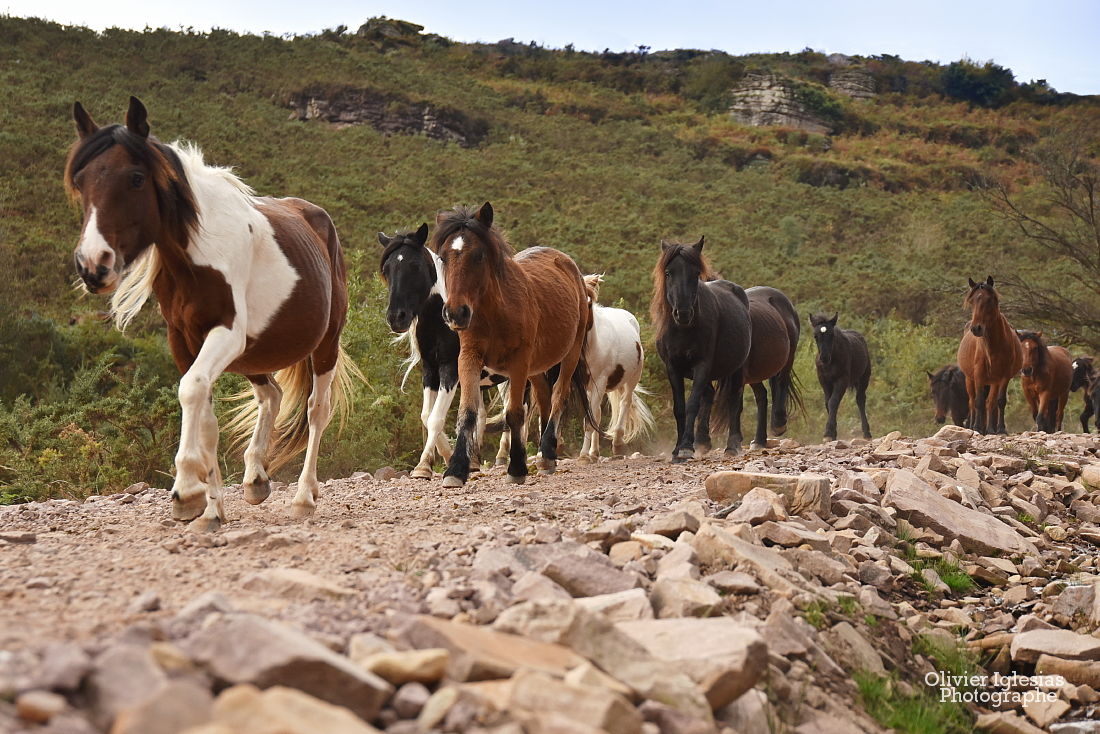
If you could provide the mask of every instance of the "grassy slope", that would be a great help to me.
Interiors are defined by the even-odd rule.
[[[348,334],[351,352],[365,365],[369,380],[342,440],[327,452],[322,470],[333,475],[407,459],[418,449],[415,394],[397,394],[398,364],[381,316],[386,296],[375,275],[378,230],[414,227],[450,205],[491,200],[514,244],[548,244],[572,253],[584,270],[608,273],[603,295],[645,317],[651,266],[659,240],[707,236],[707,251],[723,276],[746,285],[767,283],[784,289],[802,310],[840,310],[844,324],[865,329],[875,352],[876,372],[870,403],[874,432],[931,430],[923,370],[951,360],[964,317],[960,305],[965,278],[1026,263],[1027,251],[961,182],[976,171],[991,170],[1028,184],[1017,150],[1051,123],[1097,113],[1094,105],[1046,107],[1019,102],[997,111],[971,109],[939,98],[893,95],[844,107],[864,131],[831,138],[734,125],[689,95],[691,84],[710,83],[698,66],[679,91],[630,91],[636,73],[641,88],[654,87],[652,66],[618,68],[588,56],[539,51],[516,59],[491,48],[427,44],[386,49],[363,40],[325,36],[287,40],[229,34],[109,31],[103,34],[36,21],[0,18],[0,88],[10,100],[0,132],[0,266],[12,276],[0,297],[0,327],[8,341],[33,345],[13,351],[8,400],[18,391],[32,394],[0,420],[0,493],[13,497],[92,486],[112,486],[169,469],[172,440],[171,373],[151,307],[142,326],[155,336],[136,342],[109,334],[106,324],[65,325],[104,306],[70,291],[70,256],[80,217],[64,198],[59,179],[72,133],[71,103],[79,98],[101,124],[119,120],[131,93],[149,106],[154,135],[198,141],[212,164],[231,165],[261,193],[302,196],[326,207],[336,221],[353,267],[354,312]],[[490,123],[490,139],[474,150],[414,136],[384,136],[367,126],[341,128],[289,120],[288,95],[312,87],[365,86],[455,108]],[[792,428],[798,438],[816,438],[823,424],[810,347],[804,345],[798,362],[811,414]],[[137,381],[166,406],[155,428],[132,429],[141,411],[118,397]],[[75,373],[89,383],[87,400],[117,399],[113,421],[71,409]],[[843,189],[805,185],[822,168],[846,170],[857,184]],[[653,357],[646,379],[667,422],[667,388]],[[114,470],[88,474],[73,467],[89,455]],[[135,349],[150,366],[138,379],[132,373]],[[748,154],[763,152],[771,164],[742,166]],[[142,444],[140,467],[121,446]],[[842,434],[858,426],[845,403]],[[97,376],[89,373],[99,355],[110,353]],[[781,56],[778,65],[814,70]],[[1017,406],[1013,427],[1026,425]]]

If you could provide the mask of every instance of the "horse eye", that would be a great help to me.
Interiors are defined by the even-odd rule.
[[[664,273],[666,277],[670,277],[671,275],[671,274],[670,270],[666,269],[664,272]]]
[[[145,181],[145,174],[138,172],[132,173],[131,182],[132,187],[136,189],[141,187]]]

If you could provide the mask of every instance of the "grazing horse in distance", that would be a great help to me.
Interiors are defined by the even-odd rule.
[[[347,311],[346,273],[340,241],[327,212],[304,200],[259,197],[229,170],[206,165],[197,147],[181,143],[163,144],[151,136],[145,105],[132,96],[124,125],[98,126],[78,101],[73,110],[79,137],[69,154],[65,172],[66,188],[83,206],[83,228],[75,253],[76,269],[90,293],[112,293],[111,309],[119,328],[125,328],[151,294],[155,295],[166,324],[170,351],[182,375],[179,388],[182,422],[171,509],[176,520],[194,520],[192,530],[215,530],[226,520],[217,451],[219,429],[212,402],[213,383],[225,370],[242,374],[252,383],[255,401],[241,410],[229,427],[239,438],[252,433],[245,453],[244,498],[255,505],[270,496],[270,473],[305,448],[306,456],[290,511],[297,517],[313,513],[319,493],[316,466],[321,436],[335,412],[344,412],[350,377],[360,374],[345,356],[340,342]]]
[[[744,368],[743,383],[752,387],[757,407],[757,429],[750,448],[766,448],[768,409],[768,392],[763,383],[768,380],[772,395],[771,420],[773,435],[780,436],[786,431],[789,408],[793,405],[801,406],[801,400],[794,378],[793,367],[800,335],[800,325],[797,311],[787,296],[777,289],[765,286],[746,288],[752,332],[750,352]],[[735,407],[731,423],[737,435],[741,437],[741,413],[744,406],[739,402]]]
[[[926,371],[935,408],[934,420],[938,424],[945,423],[947,414],[950,413],[953,423],[966,428],[969,411],[969,403],[966,387],[965,376],[960,368],[953,363],[942,367],[934,373]]]
[[[1089,433],[1089,420],[1095,413],[1094,402],[1100,402],[1096,398],[1100,393],[1098,382],[1099,376],[1095,370],[1093,357],[1088,356],[1079,356],[1072,363],[1073,375],[1070,387],[1071,392],[1083,388],[1083,407],[1080,418],[1083,433]],[[1097,426],[1100,432],[1100,421]]]
[[[752,339],[748,297],[741,286],[716,278],[702,254],[704,243],[702,236],[697,243],[690,245],[661,242],[662,249],[654,270],[654,289],[651,305],[651,317],[656,330],[657,351],[665,366],[673,397],[673,410],[677,426],[677,440],[672,452],[672,463],[683,462],[695,455],[697,430],[700,446],[710,446],[709,406],[717,399],[717,423],[731,426],[725,454],[733,457],[741,452],[740,437],[732,428],[732,415],[743,398],[743,377]],[[692,381],[691,393],[685,403],[685,381],[689,377]],[[717,396],[713,385],[716,380],[718,384]]]
[[[601,421],[602,404],[604,395],[608,396],[611,407],[611,417],[608,432],[612,439],[612,455],[620,456],[625,454],[626,444],[642,433],[653,431],[654,420],[642,397],[645,392],[639,385],[643,369],[643,350],[639,324],[634,315],[623,309],[603,306],[597,302],[602,275],[585,275],[584,280],[592,301],[593,321],[585,346],[585,358],[589,369],[588,400],[597,424]],[[599,432],[588,428],[577,461],[592,462],[599,458]]]
[[[1036,430],[1049,433],[1061,430],[1065,406],[1068,401],[1073,375],[1072,358],[1066,348],[1045,344],[1042,331],[1023,331],[1017,332],[1023,348],[1023,366],[1021,372],[1021,386],[1036,424]]]
[[[1023,366],[1023,348],[1015,331],[999,309],[999,295],[995,289],[993,277],[988,276],[986,281],[978,283],[969,278],[969,291],[964,301],[964,307],[971,309],[971,318],[964,331],[957,353],[957,361],[965,376],[969,402],[969,428],[981,433],[1005,433],[1004,413],[1007,400],[1007,387],[1010,380],[1019,374]]]
[[[552,248],[534,247],[513,255],[512,247],[493,223],[493,207],[487,202],[477,211],[463,206],[438,214],[431,246],[442,259],[447,295],[443,313],[446,323],[460,335],[459,374],[461,393],[458,440],[444,477],[444,486],[462,486],[469,476],[469,451],[476,449],[477,393],[482,366],[509,378],[506,418],[511,443],[507,475],[510,482],[522,484],[528,473],[522,433],[525,420],[523,397],[528,378],[543,374],[560,363],[560,372],[554,387],[540,442],[541,456],[538,460],[539,473],[552,474],[556,469],[558,428],[570,389],[578,389],[587,420],[594,422],[584,394],[588,371],[584,360],[584,343],[591,317],[589,300],[579,268],[569,256]]]
[[[849,389],[854,389],[857,406],[860,414],[863,438],[870,439],[871,435],[866,410],[866,392],[871,375],[871,363],[868,346],[862,334],[854,330],[837,328],[838,313],[831,318],[821,315],[810,315],[810,321],[818,351],[815,363],[819,382],[823,388],[828,415],[824,435],[825,441],[835,441],[837,437],[837,412],[842,398]]]

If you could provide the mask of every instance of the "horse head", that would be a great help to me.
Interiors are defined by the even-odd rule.
[[[127,267],[155,242],[160,246],[185,248],[198,216],[194,198],[177,155],[151,136],[146,107],[135,97],[131,97],[125,125],[98,126],[79,102],[74,103],[73,114],[79,137],[70,150],[65,171],[65,183],[71,197],[80,202],[83,212],[83,224],[80,240],[74,252],[76,270],[87,289],[94,293],[109,293],[117,287]]]
[[[822,365],[831,363],[833,347],[837,323],[839,315],[837,311],[831,319],[823,315],[810,315],[809,319],[813,330],[815,342],[818,348],[818,360]]]
[[[705,237],[701,237],[695,244],[690,245],[662,242],[662,252],[658,264],[657,281],[666,310],[670,311],[672,319],[678,326],[689,326],[694,322],[696,313],[700,283],[709,276],[709,269],[702,256]]]
[[[946,414],[950,407],[952,377],[949,367],[945,367],[934,373],[926,371],[935,409],[934,414],[934,420],[938,425],[946,422]]]
[[[977,337],[985,336],[989,328],[989,323],[999,312],[999,296],[995,290],[993,277],[989,275],[986,281],[976,282],[968,278],[970,289],[964,301],[964,306],[971,308],[971,319],[969,323],[969,328],[972,334]]]
[[[424,223],[413,233],[397,233],[392,238],[379,231],[378,239],[383,248],[380,263],[380,272],[389,290],[389,302],[387,312],[387,320],[390,327],[396,334],[407,331],[431,294],[440,290],[433,254],[427,249],[428,224]]]
[[[1093,358],[1088,356],[1078,356],[1072,363],[1073,373],[1070,390],[1075,391],[1082,388],[1087,388],[1089,384],[1092,372],[1093,362]]]
[[[1019,330],[1017,334],[1023,350],[1023,365],[1020,373],[1025,376],[1030,377],[1037,373],[1041,374],[1045,365],[1047,351],[1042,332]]]
[[[498,230],[493,227],[493,207],[487,202],[476,213],[469,207],[460,207],[437,215],[437,226],[432,245],[442,263],[447,296],[443,311],[444,320],[451,329],[459,331],[469,328],[479,306],[483,304],[490,288],[498,289],[504,276],[504,262],[511,254],[511,249]]]

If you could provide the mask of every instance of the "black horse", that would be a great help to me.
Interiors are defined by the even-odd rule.
[[[1088,356],[1079,356],[1072,361],[1073,375],[1070,387],[1072,392],[1083,388],[1083,411],[1079,414],[1083,433],[1089,433],[1089,419],[1100,413],[1100,377],[1095,367],[1093,358]],[[1097,420],[1097,429],[1100,433],[1100,420]]]
[[[704,239],[692,245],[662,243],[662,250],[654,271],[654,292],[651,304],[651,316],[656,329],[657,351],[664,363],[673,394],[673,409],[677,424],[677,441],[672,453],[672,462],[682,462],[694,456],[697,430],[700,448],[710,446],[710,408],[717,397],[717,418],[720,424],[732,425],[731,418],[743,395],[743,371],[749,353],[751,334],[748,296],[740,286],[724,280],[716,280],[702,254]],[[731,429],[726,448],[727,456],[740,454],[740,438]],[[685,404],[685,378],[692,378],[692,391]],[[718,384],[717,396],[714,385],[716,380]]]
[[[857,405],[860,413],[863,438],[871,439],[871,434],[866,413],[866,392],[871,375],[871,363],[866,339],[857,331],[837,328],[838,313],[830,319],[822,315],[810,315],[810,320],[818,350],[816,361],[817,376],[824,392],[828,416],[824,434],[825,441],[835,441],[837,437],[837,411],[842,398],[850,388],[854,388]]]
[[[926,371],[935,408],[934,421],[939,424],[945,423],[947,414],[950,413],[953,424],[960,426],[967,427],[969,411],[969,400],[965,382],[965,375],[957,364],[950,364],[942,367],[934,373]]]
[[[395,333],[406,334],[410,350],[405,380],[419,361],[422,370],[423,396],[421,419],[426,431],[426,441],[418,464],[409,475],[415,478],[432,479],[432,460],[437,455],[446,463],[452,452],[445,431],[445,422],[458,385],[459,337],[443,322],[442,311],[445,292],[438,257],[427,247],[428,225],[423,223],[415,233],[397,233],[392,238],[378,232],[378,238],[383,250],[380,261],[380,272],[389,289],[388,324]],[[482,386],[504,382],[505,378],[483,372]]]

